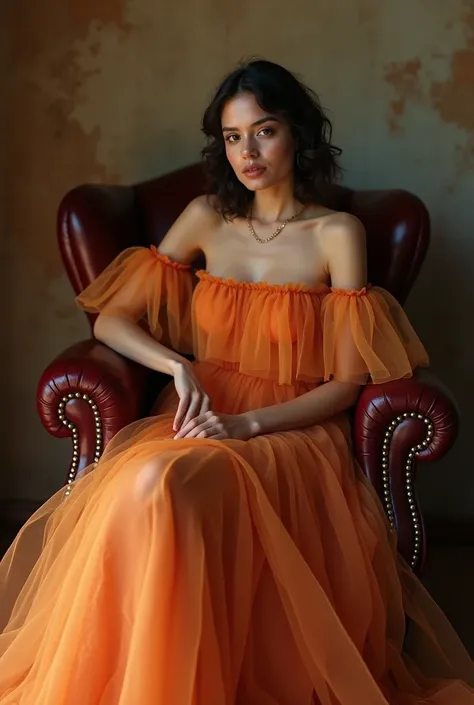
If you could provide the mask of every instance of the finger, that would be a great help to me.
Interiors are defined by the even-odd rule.
[[[182,426],[174,438],[192,437],[197,433],[204,429],[212,426],[213,425],[209,418],[208,414],[196,417],[192,419],[187,424]]]
[[[200,412],[201,415],[203,415],[210,411],[211,407],[211,402],[210,398],[206,395],[205,395],[202,400]]]
[[[206,437],[207,433],[208,433],[208,429],[202,427],[204,426],[200,425],[190,430],[186,434],[182,436],[182,438],[189,439],[191,438]]]
[[[216,428],[214,424],[205,423],[189,431],[184,437],[188,439],[191,438],[210,438],[222,434],[222,431]]]
[[[190,394],[186,394],[180,398],[177,411],[173,423],[173,430],[177,430],[181,427],[182,423],[190,404],[191,398]]]
[[[196,417],[199,416],[199,412],[201,403],[201,396],[195,393],[191,396],[191,400],[188,408],[180,425],[177,430],[184,427],[192,420]]]

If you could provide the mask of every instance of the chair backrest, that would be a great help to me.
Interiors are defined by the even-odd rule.
[[[131,186],[112,186],[89,184],[75,188],[64,197],[58,211],[58,241],[65,267],[74,289],[78,293],[94,279],[119,252],[129,246],[158,244],[171,225],[190,200],[204,192],[202,166],[196,164],[154,179]],[[404,190],[357,191],[336,185],[331,191],[327,206],[357,215],[367,229],[369,282],[386,288],[403,304],[418,274],[429,245],[430,220],[427,209],[419,198]]]

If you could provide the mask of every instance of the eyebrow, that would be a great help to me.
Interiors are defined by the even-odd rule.
[[[279,122],[279,120],[275,117],[271,116],[267,116],[259,119],[253,123],[252,123],[251,127],[254,127],[258,126],[267,122]],[[239,131],[239,128],[233,127],[222,127],[222,132],[226,132],[233,131],[231,132]]]

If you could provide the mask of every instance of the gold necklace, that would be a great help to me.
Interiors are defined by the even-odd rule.
[[[278,236],[286,226],[287,224],[295,219],[301,215],[305,209],[306,205],[303,205],[301,209],[281,224],[274,233],[265,239],[261,239],[256,233],[253,226],[252,219],[252,207],[247,218],[247,223],[250,231],[252,235],[256,241],[262,244],[266,243],[272,240]]]

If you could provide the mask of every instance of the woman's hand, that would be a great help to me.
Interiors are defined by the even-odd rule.
[[[216,440],[231,439],[248,440],[256,435],[256,431],[249,417],[245,414],[232,415],[226,414],[217,414],[212,411],[208,411],[193,418],[183,425],[176,435],[174,439],[191,438],[206,438]]]
[[[174,385],[179,398],[178,408],[173,423],[173,429],[175,432],[180,430],[187,426],[192,419],[199,417],[209,412],[211,402],[195,375],[193,365],[187,362],[178,362],[173,368]]]

